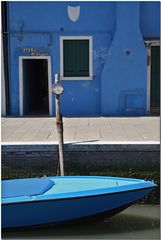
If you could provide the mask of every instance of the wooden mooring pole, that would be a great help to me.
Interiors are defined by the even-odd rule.
[[[56,94],[55,92],[55,96],[56,112],[56,122],[57,128],[59,151],[59,159],[60,175],[63,176],[64,176],[64,147],[63,130],[63,125],[62,116],[60,108],[60,94]],[[60,78],[58,74],[55,74],[55,86],[58,86],[60,81]]]

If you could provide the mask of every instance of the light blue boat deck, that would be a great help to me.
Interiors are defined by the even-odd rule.
[[[26,179],[6,180],[2,181],[2,203],[13,203],[24,202],[50,200],[71,198],[89,196],[107,194],[114,194],[120,192],[136,190],[148,188],[152,188],[156,186],[155,184],[149,181],[134,179],[125,178],[111,177],[86,176],[68,176],[66,177],[52,177],[42,178]]]

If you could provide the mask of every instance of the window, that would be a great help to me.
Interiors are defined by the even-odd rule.
[[[64,36],[60,38],[60,62],[61,60],[60,66],[60,70],[61,76],[63,80],[92,80],[92,37],[78,37],[80,36],[74,37]]]

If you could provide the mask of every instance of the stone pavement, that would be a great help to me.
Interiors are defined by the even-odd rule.
[[[160,120],[159,117],[120,117],[94,117],[92,118],[63,118],[64,126],[64,150],[65,170],[66,174],[88,174],[94,171],[98,172],[110,169],[116,170],[117,169],[137,169],[141,171],[148,168],[157,171],[160,163],[159,124]],[[56,122],[54,117],[28,118],[8,118],[6,117],[1,119],[1,124],[2,128],[1,135],[2,140],[1,145],[2,173],[4,178],[9,177],[10,172],[14,174],[19,171],[24,175],[25,170],[27,175],[32,172],[44,175],[48,168],[48,175],[53,174],[53,169],[55,174],[59,157],[58,150],[58,143],[56,127]]]
[[[91,143],[110,142],[116,143],[117,142],[127,142],[134,141],[139,143],[154,142],[159,142],[160,138],[160,117],[93,117],[87,118],[63,118],[64,128],[64,143],[75,142],[85,143],[87,142]],[[21,118],[1,117],[1,138],[2,144],[8,144],[16,142],[23,143],[28,142],[32,143],[37,142],[47,142],[45,143],[57,142],[56,122],[54,117],[43,117],[39,118],[35,117],[30,118],[26,117]]]

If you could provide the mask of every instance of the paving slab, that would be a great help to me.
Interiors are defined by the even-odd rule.
[[[78,142],[76,141],[87,142],[93,141],[97,142],[107,142],[111,141],[115,143],[119,141],[125,142],[134,141],[138,142],[158,141],[159,143],[160,137],[160,117],[119,117],[114,118],[114,117],[93,117],[89,118],[63,118],[64,130],[64,141],[67,142]],[[56,120],[54,117],[30,118],[22,117],[24,118],[20,118],[2,117],[1,120],[1,139],[2,143],[19,142],[46,142],[57,141],[57,137]]]

